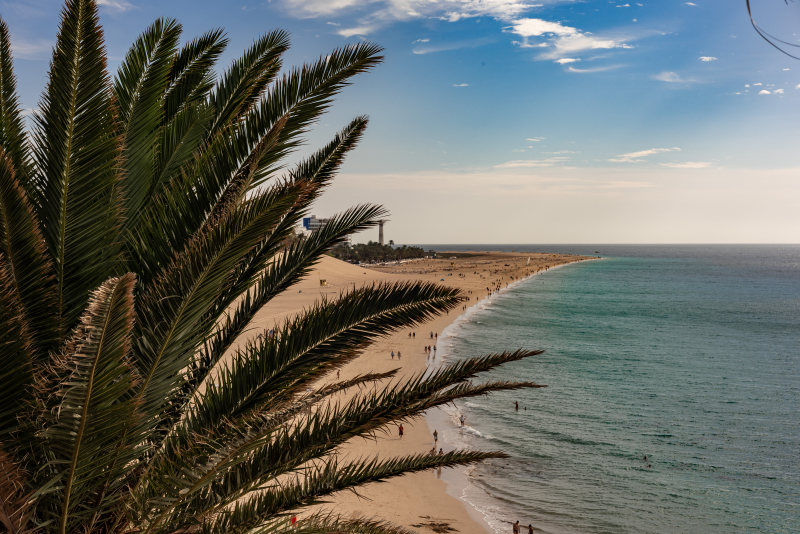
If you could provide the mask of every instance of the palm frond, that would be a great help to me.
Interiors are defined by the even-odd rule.
[[[27,527],[30,512],[32,507],[29,499],[30,495],[25,474],[8,453],[0,448],[0,525],[5,526],[5,532],[12,534],[27,534],[31,532]]]
[[[18,415],[25,410],[25,405],[30,399],[34,381],[34,360],[35,350],[28,331],[19,295],[15,290],[9,267],[4,256],[0,255],[0,345],[3,349],[3,355],[0,359],[0,392],[0,443],[9,439],[9,434],[17,430],[19,424]]]
[[[169,77],[169,85],[164,96],[164,124],[171,122],[184,107],[195,105],[205,100],[213,87],[215,78],[213,68],[219,57],[224,51],[229,41],[222,30],[214,29],[194,39],[182,47],[173,64]]]
[[[289,34],[282,30],[275,30],[259,37],[240,59],[233,62],[223,75],[216,89],[211,96],[211,104],[216,110],[216,118],[209,132],[212,137],[228,126],[237,122],[242,115],[248,112],[257,101],[264,89],[279,71],[281,66],[280,58],[289,49]]]
[[[35,116],[34,158],[37,166],[36,186],[39,196],[35,201],[44,236],[54,263],[56,294],[57,325],[62,335],[72,329],[88,300],[87,288],[94,288],[103,283],[117,262],[120,242],[118,231],[120,220],[117,175],[119,153],[111,104],[110,82],[105,70],[106,62],[102,31],[99,26],[96,3],[90,0],[68,0],[62,12],[59,34],[50,66],[48,85],[40,104],[41,113]]]
[[[276,170],[281,159],[300,143],[300,137],[317,117],[327,109],[334,96],[349,83],[350,78],[375,66],[382,60],[380,47],[370,43],[337,50],[313,64],[294,70],[275,83],[258,107],[250,111],[235,128],[226,131],[226,135],[217,135],[181,176],[174,179],[166,186],[161,198],[153,202],[137,238],[134,253],[145,270],[154,265],[163,266],[174,250],[182,250],[189,240],[206,222],[228,186],[245,167],[252,175],[248,185],[251,190],[264,182],[270,173]],[[285,121],[277,141],[259,157],[254,171],[252,165],[253,152],[261,146],[263,139],[280,121]],[[143,281],[147,283],[147,274],[140,271]]]
[[[45,242],[40,231],[38,221],[24,189],[17,180],[11,159],[0,149],[0,250],[5,260],[6,274],[9,278],[8,291],[16,293],[14,300],[19,306],[20,319],[25,326],[35,361],[45,361],[49,351],[55,349],[58,342],[57,317],[54,313],[56,299],[53,289],[53,267],[48,257]]]
[[[264,154],[259,162],[259,171],[252,183],[251,188],[259,187],[278,167],[281,160],[301,143],[303,135],[314,121],[329,108],[334,97],[345,87],[350,84],[353,77],[369,70],[383,61],[382,48],[374,43],[362,43],[335,50],[313,63],[291,71],[276,81],[259,104],[244,119],[240,136],[247,146],[254,146],[260,138],[277,121],[284,116],[290,117],[281,133],[280,141],[274,149]]]
[[[190,501],[203,502],[197,510],[206,510],[212,502],[214,506],[231,503],[249,492],[261,487],[268,481],[296,470],[313,460],[332,461],[331,453],[348,440],[358,436],[368,436],[392,423],[409,420],[429,409],[458,399],[483,395],[494,391],[536,387],[546,387],[530,382],[494,382],[471,384],[468,379],[504,363],[539,354],[543,351],[518,351],[468,360],[426,376],[418,376],[385,390],[356,396],[343,406],[329,406],[287,428],[277,429],[267,422],[258,423],[259,415],[241,418],[236,422],[225,419],[222,430],[212,429],[194,435],[186,451],[188,440],[170,460],[159,467],[164,470],[154,480],[164,481],[157,488],[160,495],[184,496],[188,493],[199,492]],[[205,462],[199,465],[186,464],[188,458],[206,458]],[[175,502],[166,500],[171,507]],[[181,502],[189,497],[180,497]]]
[[[143,412],[157,419],[147,424],[154,424],[165,416],[164,407],[170,398],[179,393],[178,388],[184,379],[182,372],[190,363],[195,349],[209,333],[214,323],[201,321],[217,298],[219,290],[229,273],[245,254],[266,237],[302,191],[298,186],[289,184],[284,187],[276,188],[254,198],[236,210],[228,212],[214,226],[210,226],[197,236],[140,298],[139,342],[135,350],[136,360],[144,378],[138,396],[144,400]]]
[[[289,398],[317,377],[348,362],[375,340],[399,328],[417,324],[456,306],[462,299],[457,291],[427,283],[384,284],[351,290],[332,302],[323,302],[314,306],[298,317],[286,322],[276,335],[249,343],[235,354],[230,365],[221,368],[217,379],[219,385],[209,384],[186,419],[188,434],[202,433],[212,428],[224,417],[235,418],[261,405],[267,400],[271,403],[277,403]]]
[[[112,480],[123,477],[127,463],[135,457],[135,445],[120,444],[120,439],[135,417],[136,404],[125,397],[138,378],[128,360],[134,317],[133,294],[135,275],[127,274],[119,278],[110,279],[94,292],[78,327],[62,352],[46,370],[37,386],[37,396],[43,407],[41,438],[52,455],[46,470],[52,473],[50,485],[53,489],[41,496],[45,503],[42,509],[57,513],[51,519],[59,524],[59,533],[82,531],[98,509],[118,490]],[[114,465],[115,473],[106,472],[109,467]]]
[[[416,455],[381,461],[377,459],[356,461],[341,465],[336,460],[331,460],[296,477],[292,483],[284,483],[258,488],[262,490],[246,501],[236,503],[233,508],[222,511],[210,523],[209,528],[210,532],[243,533],[258,526],[262,521],[281,513],[322,502],[321,498],[328,496],[336,492],[368,483],[386,480],[403,474],[445,467],[452,467],[476,463],[489,458],[505,458],[506,454],[494,452],[466,451],[454,451],[440,456]]]
[[[24,121],[19,106],[19,100],[16,88],[16,78],[14,74],[12,54],[9,31],[5,22],[0,18],[0,145],[12,162],[22,186],[28,191],[31,186],[28,178],[30,173],[30,150],[25,133]]]
[[[114,90],[119,118],[119,129],[124,148],[122,188],[125,214],[123,231],[136,227],[140,211],[150,196],[155,185],[153,177],[156,160],[156,149],[155,134],[161,125],[162,117],[162,99],[168,83],[182,29],[174,19],[158,19],[137,39],[120,65],[114,85]]]
[[[154,191],[158,192],[173,179],[177,179],[181,168],[191,161],[199,147],[213,116],[213,109],[202,102],[183,106],[174,116],[171,121],[162,126],[157,135],[158,150],[153,180]]]

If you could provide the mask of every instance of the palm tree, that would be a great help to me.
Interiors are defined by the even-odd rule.
[[[368,375],[320,387],[317,380],[351,360],[377,338],[454,308],[462,298],[456,290],[418,283],[364,287],[320,303],[282,325],[275,334],[241,342],[256,312],[307,274],[324,253],[352,233],[374,225],[386,212],[377,206],[357,206],[338,215],[307,239],[291,240],[292,230],[333,178],[346,153],[356,145],[368,122],[364,116],[352,120],[330,143],[290,168],[284,161],[336,95],[356,75],[380,63],[381,48],[369,42],[340,48],[312,63],[280,73],[289,35],[279,30],[263,35],[219,77],[213,67],[228,42],[221,30],[211,31],[180,46],[181,26],[174,20],[156,20],[132,45],[112,82],[109,76],[95,0],[66,1],[47,83],[29,135],[25,130],[15,88],[7,26],[0,20],[0,375],[0,528],[3,532],[112,533],[239,533],[289,530],[284,516],[340,490],[418,470],[470,463],[501,454],[459,451],[444,455],[342,460],[335,453],[348,439],[371,434],[455,399],[534,383],[471,383],[471,376],[537,352],[523,351],[476,358],[421,376],[392,380],[383,389],[354,387],[392,378],[393,373]],[[397,531],[386,523],[311,513],[292,529],[304,533],[330,532],[379,533]],[[347,402],[332,402],[332,394],[352,389]]]

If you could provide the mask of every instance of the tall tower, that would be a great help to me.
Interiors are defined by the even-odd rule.
[[[388,220],[383,219],[378,221],[379,231],[379,244],[382,245],[384,244],[384,224],[385,222],[389,222],[389,220]]]

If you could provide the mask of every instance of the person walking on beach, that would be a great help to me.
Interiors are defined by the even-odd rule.
[[[513,534],[520,534],[520,532],[519,521],[517,520],[513,525]]]
[[[461,414],[460,417],[460,422],[462,427],[463,427],[465,422],[465,418],[463,414]]]
[[[438,434],[437,430],[434,430],[433,434],[434,440],[434,450],[435,450],[437,442],[438,442]]]
[[[432,330],[430,334],[431,339],[432,339],[434,334],[433,334]]]
[[[391,351],[391,358],[393,361],[394,355],[394,351]]]
[[[445,453],[443,453],[443,449],[441,448],[440,448],[438,454],[440,456],[441,456]]]
[[[404,434],[404,428],[402,424],[400,425],[399,426],[399,437],[402,438]]]
[[[532,526],[530,523],[528,526],[528,534],[533,534],[534,531]]]
[[[398,349],[398,351],[397,356],[399,361],[401,358],[401,353]]]

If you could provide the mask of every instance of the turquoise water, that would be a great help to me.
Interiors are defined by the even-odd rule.
[[[471,471],[464,498],[485,514],[496,529],[510,532],[510,520],[551,533],[800,533],[800,247],[550,247],[541,250],[577,253],[600,251],[605,259],[558,268],[523,282],[460,320],[440,342],[448,360],[521,347],[547,349],[545,354],[493,371],[492,379],[528,379],[549,385],[546,389],[501,393],[459,404],[450,417],[465,414],[468,428],[452,426],[443,433],[446,444],[507,451],[510,459],[490,462]]]

